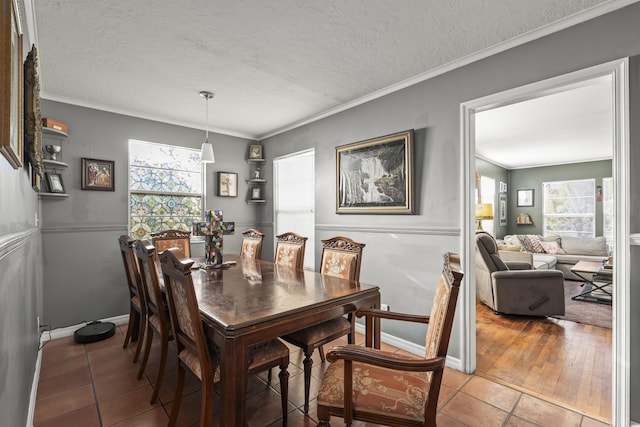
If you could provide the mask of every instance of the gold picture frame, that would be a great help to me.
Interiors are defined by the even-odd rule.
[[[336,147],[336,214],[414,214],[413,195],[413,147],[414,133],[412,129],[402,132],[341,146]]]
[[[249,147],[249,159],[254,160],[262,160],[263,158],[263,146],[259,144],[251,144]]]
[[[26,160],[32,165],[32,186],[36,191],[40,191],[40,183],[44,176],[43,154],[42,147],[42,124],[41,113],[40,84],[38,72],[38,60],[37,49],[34,44],[24,63],[24,148],[26,155]]]
[[[0,78],[3,96],[0,102],[0,151],[15,170],[22,166],[23,152],[23,79],[22,48],[23,38],[18,6],[15,0],[0,0],[0,7],[2,12],[0,16],[0,56],[2,60],[2,71]]]

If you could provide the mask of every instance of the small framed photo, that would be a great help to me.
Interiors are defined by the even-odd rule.
[[[262,192],[260,187],[255,187],[252,189],[251,198],[253,200],[261,200],[262,198]]]
[[[507,226],[507,195],[506,193],[502,193],[500,194],[499,195],[499,225],[502,226]]]
[[[238,177],[237,173],[227,172],[217,172],[217,196],[224,197],[237,197],[238,181]]]
[[[254,160],[258,159],[262,160],[263,158],[263,146],[259,144],[251,144],[249,148],[249,159]]]
[[[523,189],[521,190],[517,190],[517,207],[534,207],[534,189]]]
[[[110,191],[114,191],[114,161],[93,159],[87,158],[82,158],[82,167],[82,181],[81,186],[82,190]]]
[[[61,175],[57,173],[51,173],[47,172],[46,175],[50,193],[65,193],[64,187]]]
[[[502,193],[506,193],[507,191],[507,183],[500,181],[499,186],[499,192]]]

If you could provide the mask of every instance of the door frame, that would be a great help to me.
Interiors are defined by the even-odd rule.
[[[630,421],[630,270],[629,262],[630,246],[630,202],[629,127],[629,97],[628,80],[629,70],[628,57],[609,62],[462,103],[460,107],[462,154],[461,200],[462,210],[462,239],[463,267],[466,274],[466,284],[461,293],[462,318],[461,349],[461,366],[464,372],[471,373],[476,370],[476,323],[475,254],[475,212],[474,199],[475,171],[475,113],[557,92],[573,85],[579,85],[586,80],[608,75],[612,75],[612,87],[614,123],[613,167],[615,207],[615,252],[616,268],[614,272],[616,291],[613,298],[612,387],[612,425],[628,425]]]

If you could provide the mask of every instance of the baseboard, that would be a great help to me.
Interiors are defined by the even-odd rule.
[[[62,328],[58,328],[41,335],[32,385],[31,390],[29,406],[26,427],[33,427],[34,414],[40,373],[41,369],[43,343],[51,340],[64,337],[72,336],[75,331],[76,330],[86,325],[86,323],[81,323],[76,325]],[[117,325],[128,323],[129,316],[127,315],[118,316],[100,320],[106,322],[111,322]]]
[[[62,328],[58,328],[47,332],[42,334],[41,340],[40,344],[47,341],[59,338],[65,337],[72,336],[74,332],[78,329],[87,325],[88,324],[84,322],[79,324]],[[117,325],[124,324],[128,323],[129,315],[122,315],[120,316],[113,317],[109,318],[99,320],[105,322],[111,322]]]
[[[419,356],[424,357],[425,351],[425,347],[394,336],[383,332],[381,332],[381,341],[385,343]],[[446,366],[455,370],[462,371],[462,367],[461,360],[458,358],[452,357],[448,355],[446,359]],[[357,332],[365,334],[365,325],[356,322],[355,328]]]

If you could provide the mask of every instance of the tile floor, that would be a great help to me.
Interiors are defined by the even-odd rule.
[[[74,343],[72,336],[49,341],[44,347],[34,417],[34,427],[49,427],[166,426],[171,408],[176,368],[174,360],[170,357],[157,404],[150,405],[149,400],[157,366],[157,352],[153,348],[145,376],[139,380],[135,379],[139,364],[132,363],[132,348],[122,349],[126,325],[118,326],[115,336],[100,342],[84,345]],[[438,426],[527,426],[598,427],[606,424],[480,377],[446,369],[443,379],[439,402]],[[280,426],[282,422],[277,377],[268,386],[265,373],[250,379],[247,396],[247,417],[249,426]],[[302,369],[303,354],[296,348],[291,346],[288,426],[315,426],[317,422],[314,400],[310,402],[309,416],[303,414],[304,383]],[[198,426],[200,403],[200,387],[197,379],[188,373],[185,381],[184,396],[178,426]],[[323,366],[315,351],[311,396],[317,393]],[[372,426],[370,423],[353,422],[353,427]],[[332,418],[334,426],[343,425],[340,419]],[[404,351],[383,344],[383,348],[393,351]],[[214,415],[214,427],[220,424]],[[364,339],[359,334],[357,342],[361,343]]]

